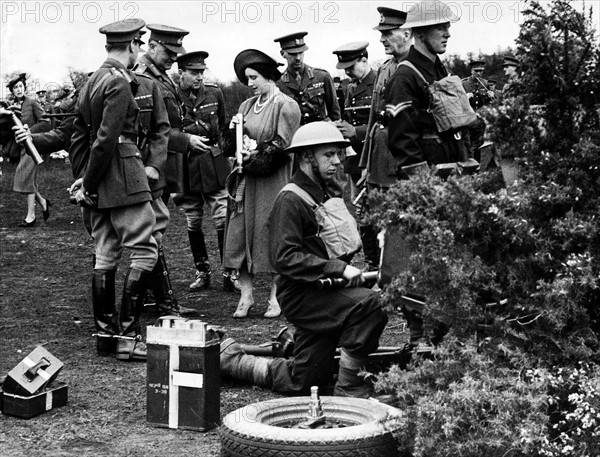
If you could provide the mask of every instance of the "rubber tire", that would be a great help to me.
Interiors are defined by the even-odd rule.
[[[381,457],[393,457],[399,455],[396,441],[392,433],[400,427],[400,410],[373,400],[339,397],[321,397],[324,416],[343,419],[360,424],[341,428],[325,429],[294,429],[275,426],[283,420],[304,420],[307,414],[310,397],[293,397],[266,401],[252,404],[234,411],[224,417],[220,428],[221,446],[221,456],[226,457]]]

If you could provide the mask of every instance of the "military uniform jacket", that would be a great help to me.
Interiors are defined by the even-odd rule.
[[[461,80],[466,93],[471,93],[474,95],[470,99],[470,103],[472,107],[476,110],[489,103],[490,99],[488,95],[489,85],[488,81],[482,78],[478,78],[473,76],[470,76]]]
[[[178,94],[176,85],[168,75],[163,71],[159,69],[156,65],[146,54],[138,58],[138,62],[134,68],[134,72],[140,74],[145,74],[153,79],[158,83],[168,115],[168,120],[171,127],[168,144],[168,153],[165,174],[167,185],[166,190],[171,193],[175,192],[179,193],[184,192],[183,180],[184,154],[188,151],[190,135],[182,131],[182,120],[183,114],[181,108],[181,101]]]
[[[178,87],[178,92],[182,101],[183,117],[183,131],[187,133],[207,137],[211,144],[211,152],[203,153],[192,151],[187,152],[187,161],[185,165],[184,180],[185,193],[196,194],[207,194],[225,188],[225,181],[231,170],[229,161],[223,153],[220,143],[226,120],[225,101],[222,91],[214,84],[203,84],[195,93],[187,94]]]
[[[298,82],[294,76],[287,71],[282,76],[277,85],[282,92],[291,97],[298,103],[301,111],[301,125],[311,122],[325,120],[330,120],[334,121],[340,119],[340,109],[332,79],[328,72],[324,70],[304,65],[301,82]]]
[[[388,127],[382,123],[385,110],[385,100],[384,95],[387,84],[397,69],[398,62],[393,58],[384,62],[379,68],[376,74],[365,140],[359,166],[367,169],[367,183],[379,187],[388,187],[394,184],[397,180],[396,170],[397,166],[397,161],[391,154],[388,147]]]
[[[148,76],[141,74],[136,76],[139,86],[134,98],[140,110],[138,121],[138,141],[144,165],[155,168],[159,173],[159,179],[155,181],[149,181],[153,199],[159,198],[166,186],[165,168],[166,168],[168,142],[171,130],[166,109],[158,83]]]
[[[371,107],[376,74],[374,70],[370,70],[368,74],[363,79],[357,83],[353,82],[348,86],[345,102],[343,118],[349,123],[355,127],[356,137],[351,139],[353,149],[359,154],[346,159],[345,170],[347,173],[360,175],[361,171],[359,167],[359,163],[365,140]]]
[[[89,194],[98,194],[98,209],[128,206],[151,200],[151,194],[140,151],[137,145],[137,120],[139,109],[132,94],[137,90],[137,83],[132,74],[119,62],[109,58],[90,78],[82,90],[78,103],[78,112],[73,125],[73,133],[70,150],[70,156],[75,157],[79,163],[86,162],[83,178],[83,186]]]
[[[413,69],[407,66],[400,65],[392,78],[385,91],[386,108],[386,116],[389,120],[389,128],[388,145],[391,153],[398,161],[399,167],[411,165],[425,161],[430,165],[467,160],[470,146],[466,129],[441,133],[437,132],[436,125],[432,115],[429,111],[429,97],[428,86]],[[412,46],[410,50],[407,60],[415,66],[429,83],[440,80],[449,74],[437,56],[435,61],[431,61]]]

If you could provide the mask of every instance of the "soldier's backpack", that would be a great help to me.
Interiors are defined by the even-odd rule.
[[[471,105],[460,78],[455,75],[449,75],[439,80],[429,84],[421,72],[409,61],[403,61],[398,65],[404,65],[414,70],[425,83],[428,88],[430,99],[430,105],[429,109],[435,121],[439,133],[466,127],[477,120],[477,116]]]
[[[280,192],[290,191],[293,192],[305,201],[314,211],[319,227],[319,231],[317,235],[322,239],[325,245],[330,259],[339,258],[356,254],[362,248],[362,244],[356,221],[350,213],[343,199],[338,197],[331,198],[322,204],[318,204],[304,189],[293,183],[288,183]]]

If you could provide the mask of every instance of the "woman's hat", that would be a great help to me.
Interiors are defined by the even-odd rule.
[[[14,79],[10,81],[7,85],[8,89],[12,92],[14,86],[20,81],[22,81],[24,85],[25,84],[27,77],[26,73],[21,73]]]
[[[272,67],[274,73],[279,75],[278,80],[281,74],[277,68],[283,65],[261,51],[254,49],[248,49],[239,53],[234,60],[234,69],[239,81],[246,85],[249,83],[245,73],[246,68],[255,64],[265,65]]]

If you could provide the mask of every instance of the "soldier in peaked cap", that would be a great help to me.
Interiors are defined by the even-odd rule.
[[[469,65],[471,72],[470,76],[462,79],[463,86],[470,100],[471,105],[474,109],[478,109],[487,104],[493,98],[493,94],[489,89],[489,84],[487,80],[482,77],[485,67],[485,62],[480,60],[470,60]]]
[[[375,80],[364,145],[359,163],[359,167],[364,169],[363,173],[365,177],[366,186],[369,191],[375,189],[387,189],[397,181],[395,170],[396,162],[388,147],[388,128],[383,115],[385,108],[384,92],[396,70],[400,61],[406,59],[412,40],[412,34],[410,29],[404,27],[406,19],[406,12],[385,7],[378,7],[379,16],[379,24],[372,29],[380,31],[380,39],[386,54],[391,57],[379,67]],[[378,268],[380,258],[376,231],[372,226],[361,227],[364,254],[370,268],[374,269]]]
[[[202,228],[204,203],[208,205],[216,228],[220,256],[223,261],[223,246],[228,197],[225,187],[226,179],[232,168],[220,145],[226,119],[225,101],[222,91],[216,84],[204,81],[203,76],[206,66],[205,60],[208,56],[208,52],[196,51],[179,56],[177,61],[179,76],[178,94],[182,102],[183,116],[183,132],[198,137],[199,149],[186,152],[187,166],[183,176],[184,192],[173,194],[173,201],[186,215],[189,241],[196,269],[196,278],[190,286],[190,291],[198,291],[210,287],[211,272],[209,259]],[[233,291],[239,283],[236,279],[237,275],[229,271],[224,271],[223,285],[225,290]]]
[[[503,63],[503,67],[505,75],[509,78],[502,89],[502,95],[510,94],[519,80],[519,75],[517,71],[519,63],[518,59],[511,56],[505,56]]]
[[[151,31],[148,44],[148,51],[140,57],[133,70],[137,74],[148,76],[157,83],[166,108],[171,129],[169,135],[166,163],[164,169],[164,175],[166,182],[162,195],[165,210],[171,193],[184,192],[184,172],[185,154],[190,150],[198,150],[200,137],[183,132],[181,100],[176,85],[167,72],[177,59],[177,55],[185,52],[182,42],[184,37],[190,32],[179,28],[157,24],[148,24],[147,28]],[[151,286],[156,304],[160,314],[174,314],[182,316],[190,316],[197,314],[196,310],[181,306],[175,298],[165,255],[161,245],[158,250],[158,261],[154,270]]]
[[[89,207],[89,221],[96,248],[96,258],[92,283],[94,316],[98,334],[97,349],[99,355],[115,354],[118,360],[146,360],[146,348],[140,337],[139,319],[148,278],[157,261],[157,243],[152,235],[156,221],[151,204],[152,199],[149,178],[158,174],[158,170],[152,167],[145,167],[138,143],[138,122],[139,108],[134,98],[140,83],[128,69],[134,65],[143,42],[141,38],[145,21],[138,19],[113,23],[100,28],[100,33],[105,34],[108,57],[99,70],[94,72],[82,90],[78,102],[78,114],[74,120],[70,154],[75,163],[81,163],[82,182],[75,195],[78,202]],[[131,262],[125,278],[121,306],[117,316],[115,305],[115,272],[124,246],[131,251]]]
[[[488,81],[482,77],[485,67],[485,62],[481,60],[472,60],[468,63],[471,70],[471,76],[462,79],[462,85],[469,98],[469,102],[475,111],[490,103],[494,97],[494,92],[490,90]],[[482,117],[478,115],[477,121],[470,127],[471,145],[474,151],[478,151],[478,148],[483,144],[486,125]]]
[[[287,60],[287,70],[276,84],[282,92],[296,100],[302,112],[301,124],[322,120],[330,120],[335,121],[340,119],[340,108],[331,76],[327,71],[309,66],[304,63],[304,53],[308,48],[304,41],[307,32],[300,32],[277,38],[273,41],[280,43],[282,56]]]
[[[356,184],[361,176],[361,170],[358,166],[366,135],[372,97],[376,74],[369,65],[367,49],[369,42],[364,41],[348,43],[339,47],[332,52],[339,58],[336,68],[344,70],[351,81],[347,88],[342,119],[336,123],[338,128],[345,138],[350,139],[353,149],[357,152],[356,156],[347,157],[344,164],[344,171],[349,174],[351,180],[352,198],[356,198],[357,190]]]

